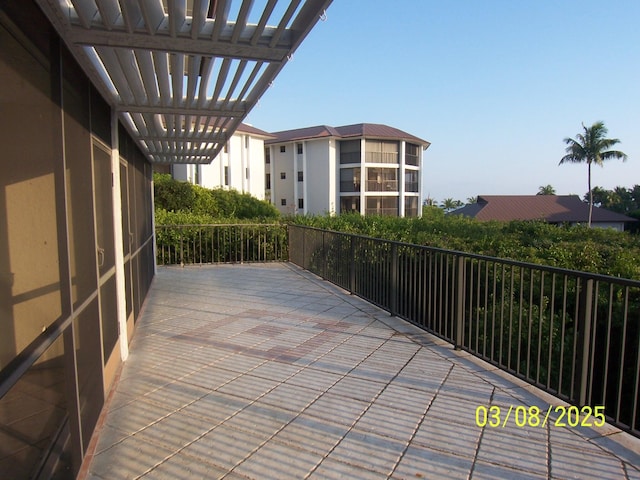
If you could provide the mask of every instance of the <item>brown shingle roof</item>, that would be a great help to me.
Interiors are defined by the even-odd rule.
[[[401,139],[422,145],[426,149],[431,143],[395,128],[380,124],[360,123],[346,126],[334,127],[323,125],[283,131],[273,133],[276,139],[265,142],[269,144],[330,137],[345,138],[358,137],[381,139]]]
[[[580,200],[579,196],[571,195],[562,196],[550,195],[485,195],[478,197],[477,203],[466,206],[451,213],[473,217],[480,220],[496,220],[500,221],[521,220],[543,220],[550,223],[577,222],[584,223],[588,222],[589,208],[588,204]],[[636,221],[633,218],[601,208],[593,207],[592,222],[627,222]]]
[[[267,138],[274,138],[274,135],[267,132],[244,123],[241,123],[236,131],[250,134],[256,136]]]

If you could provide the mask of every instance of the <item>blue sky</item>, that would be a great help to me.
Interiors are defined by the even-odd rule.
[[[593,184],[609,188],[640,184],[640,1],[546,0],[334,0],[327,12],[326,21],[319,22],[245,121],[268,132],[324,124],[335,126],[357,123],[383,123],[406,131],[433,143],[425,153],[423,180],[424,193],[439,201],[447,197],[463,200],[481,194],[536,194],[540,185],[553,184],[558,194],[584,194],[587,190],[587,165],[557,165],[564,152],[563,138],[575,135],[586,125],[602,119],[609,130],[609,136],[622,140],[618,148],[630,156],[626,163],[615,160],[593,169]]]

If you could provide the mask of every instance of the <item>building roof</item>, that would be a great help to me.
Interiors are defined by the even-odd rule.
[[[267,141],[266,144],[279,143],[285,143],[295,141],[334,137],[343,139],[354,138],[387,139],[400,139],[419,144],[425,149],[429,147],[430,142],[393,127],[381,124],[363,123],[336,127],[332,127],[325,125],[321,125],[291,130],[282,131],[274,133],[275,139]]]
[[[323,138],[326,137],[339,137],[340,135],[335,128],[324,125],[317,126],[289,130],[272,133],[274,139],[264,143],[283,143],[302,140]]]
[[[588,223],[589,205],[581,200],[578,196],[572,195],[559,196],[555,195],[484,195],[478,197],[477,203],[468,205],[449,213],[451,214],[467,216],[486,221],[491,220],[505,221],[518,220],[542,220],[552,223]],[[631,222],[636,220],[625,215],[593,206],[592,222],[608,223]]]
[[[270,138],[275,138],[274,135],[245,123],[241,123],[238,127],[236,131],[240,133],[246,133],[258,137],[264,137],[265,139]]]

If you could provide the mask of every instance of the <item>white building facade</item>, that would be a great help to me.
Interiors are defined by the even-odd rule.
[[[424,152],[431,143],[400,130],[385,125],[364,123],[339,127],[319,126],[273,133],[273,138],[265,140],[265,150],[267,198],[284,214],[331,214],[355,212],[365,215],[383,215],[409,217],[420,216],[422,191],[421,172]]]
[[[274,138],[270,134],[246,124],[241,124],[222,150],[210,164],[172,164],[172,175],[174,179],[188,182],[208,188],[215,188],[234,189],[242,193],[248,193],[261,200],[270,200],[266,195],[265,184],[266,173],[265,168],[265,151],[264,144],[265,140]]]

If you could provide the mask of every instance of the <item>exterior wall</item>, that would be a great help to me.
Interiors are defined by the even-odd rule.
[[[304,182],[306,186],[306,195],[304,196],[306,213],[313,214],[318,214],[335,213],[335,192],[332,197],[331,190],[335,191],[336,176],[335,171],[331,169],[330,158],[335,155],[335,149],[332,149],[333,140],[318,140],[314,141],[308,141],[304,143],[306,158],[306,169],[304,172]]]
[[[275,201],[273,205],[283,214],[293,214],[297,213],[297,201],[295,195],[295,191],[297,180],[297,172],[294,171],[294,163],[296,159],[296,154],[293,143],[284,143],[280,144],[271,144],[271,163],[273,167],[273,173],[271,177],[272,195]],[[284,153],[280,150],[284,148]]]
[[[249,147],[247,151],[247,159],[248,157],[247,167],[249,171],[249,177],[247,181],[247,187],[246,192],[261,200],[269,200],[265,195],[265,174],[266,172],[264,150],[264,139],[253,137],[247,135],[249,142]]]
[[[122,129],[108,105],[99,96],[33,1],[2,2],[0,10],[0,107],[3,111],[0,133],[0,269],[0,411],[5,412],[0,422],[17,422],[37,414],[39,427],[31,432],[28,444],[23,436],[11,436],[12,428],[0,424],[18,454],[1,459],[0,478],[48,477],[51,469],[67,467],[77,474],[119,363],[126,357],[128,338],[154,275],[151,166]],[[64,467],[53,462],[42,465],[41,458],[50,451],[57,452]],[[37,358],[32,367],[23,359]],[[68,418],[67,429],[60,428]]]
[[[192,165],[194,164],[172,165],[172,175],[174,179],[188,182],[208,188],[231,188],[243,193],[248,193],[261,200],[265,200],[265,170],[264,139],[241,132],[236,132],[229,141],[226,148],[210,164]],[[228,173],[225,179],[225,169]]]

